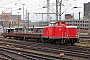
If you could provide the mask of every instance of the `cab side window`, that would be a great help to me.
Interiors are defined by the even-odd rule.
[[[57,22],[56,24],[55,22],[54,26],[58,26]]]

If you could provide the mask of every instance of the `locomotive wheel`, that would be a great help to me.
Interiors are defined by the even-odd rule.
[[[65,44],[68,45],[69,44],[67,40],[65,40]]]
[[[52,44],[56,44],[56,40],[53,40],[49,42]]]
[[[60,45],[61,44],[61,40],[56,40],[56,44]]]
[[[71,42],[71,46],[75,45],[74,44],[74,42]]]
[[[74,43],[73,38],[70,43],[72,45],[74,45],[75,41]]]

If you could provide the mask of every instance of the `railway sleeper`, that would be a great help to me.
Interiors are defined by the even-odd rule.
[[[10,60],[6,57],[4,57],[0,56],[0,59],[3,60]]]
[[[21,54],[18,54],[22,56],[29,58],[31,55],[32,57],[42,58],[43,59],[44,58],[44,59],[66,59],[66,58],[60,58],[60,57],[48,56],[49,55],[37,54],[37,53],[32,53],[32,52],[24,53],[24,51],[19,51],[22,52]],[[17,52],[11,51],[11,54],[13,52],[13,53],[17,54]],[[6,50],[10,52],[10,50],[7,50],[7,49],[3,49]],[[18,52],[19,50],[17,50]],[[42,58],[42,57],[44,57]],[[16,50],[15,50],[16,51]],[[70,60],[70,59],[69,60]]]
[[[32,53],[28,55],[35,57],[33,58],[36,58],[48,60],[52,60],[63,59],[67,59],[65,58],[58,57],[50,56],[41,54],[33,53],[35,54]],[[70,60],[72,59],[68,59],[66,60]]]
[[[90,58],[87,54],[87,56],[83,53],[84,54],[80,53],[78,55],[78,51],[77,53],[73,52],[69,53],[66,53],[64,54],[74,56],[86,58]]]
[[[17,52],[8,50],[7,49],[3,49],[6,51],[12,53],[19,55],[28,59],[32,59],[34,58],[29,56],[22,54],[24,53],[18,54]],[[11,55],[10,59],[12,57],[12,60],[18,60],[13,57]],[[16,51],[18,51],[17,49]],[[7,54],[6,53],[6,55],[7,55]]]
[[[51,55],[51,57],[47,55],[38,54],[34,53],[27,54],[25,53],[22,53],[17,55],[20,55],[27,58],[28,59],[38,58],[39,59],[46,59],[50,60],[55,59],[60,59],[60,57],[56,58],[58,57],[52,57]],[[18,52],[11,51],[11,53],[18,54],[16,53]],[[10,50],[6,50],[9,51],[10,53]],[[4,48],[4,50],[5,50],[5,49]],[[61,59],[62,59],[62,58],[61,57]]]
[[[17,60],[17,59],[7,54],[1,53],[0,54],[1,54],[8,58],[13,60]]]

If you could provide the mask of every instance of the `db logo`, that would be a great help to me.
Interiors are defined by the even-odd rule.
[[[60,31],[62,30],[60,29],[59,29]]]

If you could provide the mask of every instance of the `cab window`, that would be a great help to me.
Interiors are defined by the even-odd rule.
[[[57,22],[55,25],[54,23],[54,26],[58,26]]]

